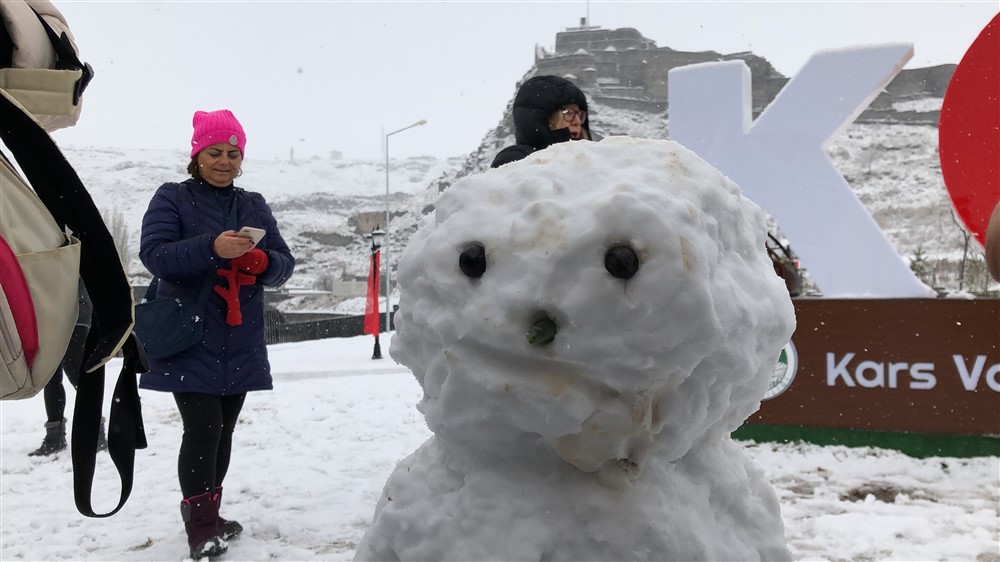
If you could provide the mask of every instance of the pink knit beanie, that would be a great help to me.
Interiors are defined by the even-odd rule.
[[[194,130],[191,142],[192,146],[191,154],[192,158],[203,149],[214,144],[225,142],[237,147],[245,159],[245,152],[246,136],[243,128],[232,112],[226,109],[209,112],[196,111],[193,118],[193,124]]]

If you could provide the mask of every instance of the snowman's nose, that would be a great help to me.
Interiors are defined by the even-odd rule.
[[[537,346],[545,346],[551,343],[554,339],[558,331],[558,327],[555,321],[546,313],[542,312],[542,316],[528,327],[527,338],[529,344]]]

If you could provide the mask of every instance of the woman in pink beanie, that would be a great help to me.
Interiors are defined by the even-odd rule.
[[[272,389],[264,330],[264,287],[279,286],[290,278],[296,263],[280,233],[272,211],[260,194],[242,189],[232,183],[242,174],[246,141],[244,129],[230,110],[194,113],[188,180],[162,185],[154,195],[142,220],[140,260],[154,276],[155,298],[189,297],[207,299],[203,315],[203,340],[168,357],[150,358],[150,371],[141,376],[140,388],[173,393],[184,427],[178,462],[178,471],[182,495],[181,510],[192,559],[226,553],[227,541],[242,532],[242,525],[219,516],[223,480],[229,467],[233,432],[248,391]],[[257,244],[237,232],[246,225],[266,231]]]

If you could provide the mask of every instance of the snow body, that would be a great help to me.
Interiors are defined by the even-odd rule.
[[[791,300],[764,251],[765,223],[761,209],[741,195],[739,188],[692,152],[673,142],[612,137],[601,141],[557,144],[520,161],[457,182],[440,197],[434,214],[411,240],[399,266],[400,308],[390,355],[413,371],[425,394],[418,406],[435,435],[396,468],[386,484],[372,524],[358,548],[358,560],[726,560],[789,559],[777,499],[768,481],[728,436],[760,405],[775,359],[795,328]],[[628,278],[614,277],[605,266],[608,249],[625,246],[638,256],[639,268]],[[486,249],[485,272],[472,277],[460,267],[460,255],[474,244]],[[550,318],[558,330],[548,345],[529,344],[528,331],[541,318]]]

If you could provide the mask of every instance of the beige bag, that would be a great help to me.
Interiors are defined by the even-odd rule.
[[[79,118],[83,103],[72,104],[75,87],[84,73],[82,71],[35,69],[0,68],[0,89],[4,89],[13,97],[19,100],[26,110],[36,117],[40,124],[49,132],[74,125]]]
[[[4,363],[0,367],[0,400],[30,398],[41,390],[59,367],[78,316],[78,289],[80,254],[80,241],[62,231],[46,207],[6,158],[0,155],[0,234],[18,262],[14,267],[0,259],[4,283],[19,283],[21,274],[30,292],[37,336],[22,334],[15,322],[14,307],[7,297],[12,288],[0,285],[0,354]],[[25,350],[24,339],[34,343],[37,339],[37,350]],[[0,95],[9,96],[0,89]]]
[[[0,23],[9,39],[12,50],[9,63],[0,59],[0,87],[13,97],[49,132],[75,125],[82,109],[82,93],[94,73],[89,65],[80,61],[74,39],[62,14],[48,0],[1,0],[0,5]]]

